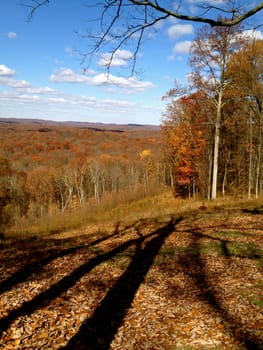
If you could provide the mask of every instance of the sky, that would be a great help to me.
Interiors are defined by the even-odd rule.
[[[147,33],[138,53],[136,65],[137,75],[131,75],[129,64],[132,54],[132,46],[121,47],[116,53],[111,66],[110,75],[107,75],[105,64],[109,58],[109,48],[95,54],[90,65],[87,57],[83,62],[83,55],[90,50],[91,43],[86,35],[89,30],[99,30],[99,22],[90,20],[98,18],[98,8],[87,6],[88,0],[50,0],[49,4],[38,9],[31,20],[27,20],[31,8],[22,5],[29,4],[33,0],[0,0],[0,118],[31,118],[58,121],[71,121],[128,124],[132,123],[157,125],[161,123],[166,104],[161,98],[173,86],[175,79],[184,83],[189,72],[188,60],[189,48],[194,37],[195,31],[200,25],[189,22],[169,19],[156,25],[156,33]],[[186,0],[188,14],[194,15],[197,11],[194,0]],[[213,0],[218,4],[223,0]]]

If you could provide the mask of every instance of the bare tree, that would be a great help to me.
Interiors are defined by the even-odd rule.
[[[159,23],[170,18],[174,18],[180,20],[208,24],[213,27],[217,26],[232,27],[253,17],[253,23],[257,16],[263,9],[263,1],[255,1],[252,3],[247,1],[227,0],[218,2],[209,0],[195,1],[195,5],[198,10],[197,14],[193,16],[189,15],[190,9],[187,5],[187,1],[178,0],[171,2],[167,2],[163,5],[163,1],[131,0],[91,0],[86,2],[87,14],[87,20],[100,23],[99,32],[88,31],[81,36],[88,38],[92,45],[89,51],[83,54],[83,62],[87,62],[87,58],[92,59],[93,55],[111,44],[110,54],[106,58],[105,66],[109,69],[113,61],[115,54],[128,43],[133,46],[131,61],[131,68],[133,74],[136,64],[136,60],[146,31],[156,31]],[[29,8],[29,19],[32,19],[36,11],[41,7],[57,0],[21,0],[22,4]],[[97,18],[89,18],[90,8],[96,8],[97,12]]]
[[[204,91],[207,96],[210,96],[211,101],[216,110],[214,123],[215,127],[213,158],[213,164],[212,185],[211,198],[216,200],[217,194],[218,166],[220,138],[220,133],[222,114],[222,109],[225,103],[224,99],[225,95],[225,91],[228,83],[226,73],[227,63],[231,55],[234,52],[241,47],[243,43],[242,36],[238,35],[239,27],[224,27],[208,28],[204,25],[198,33],[192,45],[190,63],[193,68],[193,72],[191,77],[193,86],[199,90]]]

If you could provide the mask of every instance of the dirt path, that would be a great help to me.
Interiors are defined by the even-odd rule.
[[[187,349],[263,349],[263,281],[262,277],[263,263],[263,219],[261,214],[243,213],[226,214],[222,213],[197,212],[179,217],[166,217],[159,219],[145,219],[126,225],[119,223],[107,230],[87,230],[78,237],[51,238],[42,240],[1,241],[0,270],[0,349],[116,349],[126,350],[141,349],[162,350]]]

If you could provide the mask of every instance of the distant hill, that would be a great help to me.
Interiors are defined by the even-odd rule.
[[[85,128],[96,131],[109,131],[116,132],[136,130],[149,130],[156,131],[160,130],[160,126],[156,125],[131,123],[127,124],[102,123],[89,122],[67,121],[58,122],[50,120],[33,119],[15,118],[0,118],[0,123],[21,124],[28,124],[28,123],[41,125],[46,127],[47,126],[55,126],[53,125],[62,126],[67,126],[74,127]]]
[[[68,121],[64,122],[57,122],[48,120],[13,118],[0,118],[0,157],[7,157],[13,165],[25,171],[45,165],[52,168],[54,164],[66,164],[74,167],[76,163],[82,164],[88,159],[96,159],[97,161],[101,158],[113,159],[118,163],[121,159],[128,162],[140,162],[140,154],[145,150],[149,150],[156,160],[161,158],[162,146],[161,134],[159,126],[149,125],[127,124],[128,125],[81,122]]]

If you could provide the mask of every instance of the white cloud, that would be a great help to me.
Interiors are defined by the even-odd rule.
[[[215,6],[219,7],[219,6],[223,7],[225,0],[208,0],[204,1],[190,0],[185,1],[189,4],[188,7],[188,11],[193,14],[197,15],[200,14],[200,10],[202,14],[203,12],[203,10],[202,5],[206,5]]]
[[[150,82],[144,82],[137,79],[133,77],[125,78],[121,77],[117,77],[110,74],[102,73],[103,74],[96,75],[92,80],[92,82],[96,85],[114,85],[120,87],[120,88],[131,89],[131,92],[135,92],[142,91],[149,88],[153,87],[153,84]]]
[[[0,76],[12,76],[16,74],[16,71],[2,64],[0,66]]]
[[[62,68],[55,71],[55,74],[51,74],[49,78],[50,81],[55,83],[64,82],[72,83],[85,82],[85,78],[86,78],[84,75],[82,76],[76,74],[73,70],[65,68]]]
[[[83,72],[83,74],[88,75],[86,74],[91,75],[96,75],[97,73],[98,72],[92,69],[84,69]]]
[[[251,42],[254,40],[263,40],[263,34],[262,32],[258,30],[250,29],[251,30],[246,30],[240,33],[234,34],[231,39],[231,43],[234,45],[238,46],[238,49],[240,45],[240,41],[244,43],[244,41],[247,42]]]
[[[110,86],[114,86],[118,87],[123,90],[124,93],[135,93],[143,91],[154,86],[151,82],[147,81],[141,81],[133,77],[126,78],[113,76],[113,75],[105,73],[98,74],[93,76],[90,76],[82,74],[76,74],[73,70],[65,68],[60,68],[62,69],[56,71],[49,78],[51,82],[59,83],[63,82],[70,83],[81,83],[98,86],[105,85]]]
[[[20,91],[23,91],[24,93],[31,94],[42,94],[53,93],[55,90],[49,87],[37,87],[31,86],[31,84],[28,85],[30,86],[26,86],[18,87]]]
[[[194,29],[192,25],[190,24],[182,25],[184,24],[173,24],[168,30],[168,36],[172,39],[176,39],[182,36],[187,35],[192,35],[194,31]]]
[[[174,55],[169,55],[167,58],[168,61],[174,61],[175,57]]]
[[[92,96],[78,95],[73,95],[58,91],[54,91],[52,95],[35,95],[22,93],[18,90],[6,91],[0,91],[0,101],[3,108],[5,117],[15,117],[49,119],[61,121],[64,120],[72,120],[96,122],[127,123],[149,123],[158,124],[161,113],[160,106],[155,106],[132,102],[125,100],[104,98],[100,99]],[[0,118],[2,116],[0,111]]]
[[[0,85],[2,85],[14,88],[27,88],[31,86],[31,84],[24,80],[17,80],[12,78],[6,77],[0,77]]]
[[[72,50],[74,49],[70,47],[66,47],[65,49],[65,53],[66,51],[67,53],[72,54],[74,50]]]
[[[242,35],[245,39],[256,40],[263,40],[263,33],[261,31],[257,30],[250,29],[250,30],[243,31]]]
[[[183,41],[178,43],[174,46],[173,51],[180,54],[187,54],[189,53],[192,42],[187,40],[185,41]]]
[[[110,53],[104,53],[101,55],[101,59],[96,63],[101,66],[107,66],[118,67],[125,66],[129,63],[127,62],[133,58],[133,53],[127,50],[117,50],[113,55]]]
[[[0,84],[7,88],[0,90],[0,99],[1,107],[0,117],[10,117],[33,118],[59,120],[73,120],[94,121],[123,123],[158,123],[159,117],[161,113],[158,107],[145,105],[139,102],[134,102],[127,99],[121,100],[120,94],[130,95],[128,94],[140,93],[154,86],[150,81],[142,81],[132,77],[127,78],[119,77],[109,74],[99,74],[93,71],[91,72],[87,70],[85,74],[78,73],[71,69],[66,68],[62,68],[54,72],[50,77],[50,81],[58,83],[62,82],[74,84],[76,83],[94,86],[99,86],[104,85],[106,90],[111,89],[113,93],[118,93],[118,99],[104,98],[101,99],[91,96],[72,94],[65,93],[47,86],[34,86],[29,81],[16,79],[15,78],[16,71],[4,65],[0,65]],[[129,57],[128,52],[121,52],[122,57]]]
[[[20,96],[19,94],[19,98],[22,100],[31,102],[40,100],[40,96],[38,95],[33,95],[21,94]]]
[[[17,36],[18,35],[14,32],[11,31],[7,33],[7,37],[10,39],[15,39]]]
[[[67,101],[65,98],[61,97],[51,97],[50,96],[49,101],[56,103],[66,103]]]
[[[40,87],[32,86],[32,84],[25,80],[21,80],[15,79],[11,76],[16,74],[15,70],[13,70],[9,68],[4,65],[0,65],[0,85],[8,87],[13,88],[21,93],[30,94],[42,94],[51,93],[55,91],[55,90],[49,87]]]

